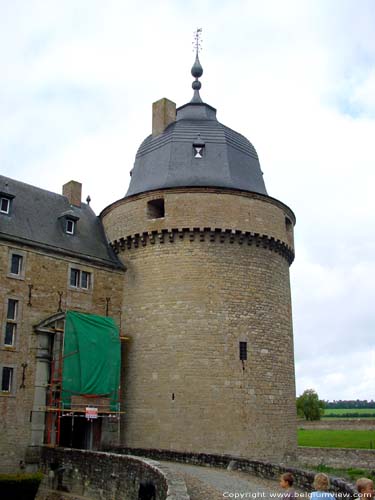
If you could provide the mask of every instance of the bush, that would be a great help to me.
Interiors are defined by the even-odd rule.
[[[15,500],[34,500],[36,494],[40,483],[43,477],[43,473],[29,473],[7,474],[0,474],[0,486],[1,498],[5,498]]]

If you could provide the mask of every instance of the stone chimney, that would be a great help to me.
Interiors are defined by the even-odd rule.
[[[82,184],[76,181],[72,180],[71,181],[63,185],[63,187],[62,194],[68,198],[70,204],[79,207],[81,207],[81,202]]]
[[[166,98],[163,98],[153,103],[152,129],[152,136],[156,136],[161,134],[165,129],[168,125],[176,120],[176,104]]]

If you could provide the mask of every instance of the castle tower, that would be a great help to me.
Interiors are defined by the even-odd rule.
[[[295,390],[289,267],[294,258],[293,243],[294,214],[286,205],[267,195],[257,154],[253,146],[245,137],[223,125],[216,119],[216,110],[201,100],[199,78],[203,72],[197,55],[192,71],[194,95],[192,101],[175,110],[175,104],[164,98],[153,106],[153,133],[144,140],[137,153],[129,189],[125,197],[106,208],[101,215],[108,239],[126,266],[123,302],[124,331],[131,338],[124,362],[123,407],[126,412],[122,426],[122,443],[128,447],[229,454],[260,459],[282,459],[296,451]]]

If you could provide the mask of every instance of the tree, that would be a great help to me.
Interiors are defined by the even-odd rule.
[[[319,397],[316,391],[312,389],[306,389],[297,399],[297,414],[307,420],[313,421],[314,420],[320,420],[321,416],[323,415],[324,411],[325,404],[323,400],[319,400]]]

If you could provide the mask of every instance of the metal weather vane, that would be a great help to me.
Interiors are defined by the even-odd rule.
[[[191,70],[192,75],[195,79],[192,84],[192,86],[194,93],[191,103],[199,104],[203,102],[200,96],[199,91],[201,87],[201,83],[198,79],[203,75],[203,69],[200,63],[199,58],[199,53],[202,49],[202,41],[201,36],[202,32],[202,28],[198,28],[194,33],[194,37],[193,46],[196,53],[196,56],[194,64]]]
[[[193,49],[196,53],[197,55],[202,49],[202,42],[203,40],[201,38],[202,32],[202,28],[197,28],[196,32],[195,30],[194,33],[194,39],[192,43],[193,45]]]

